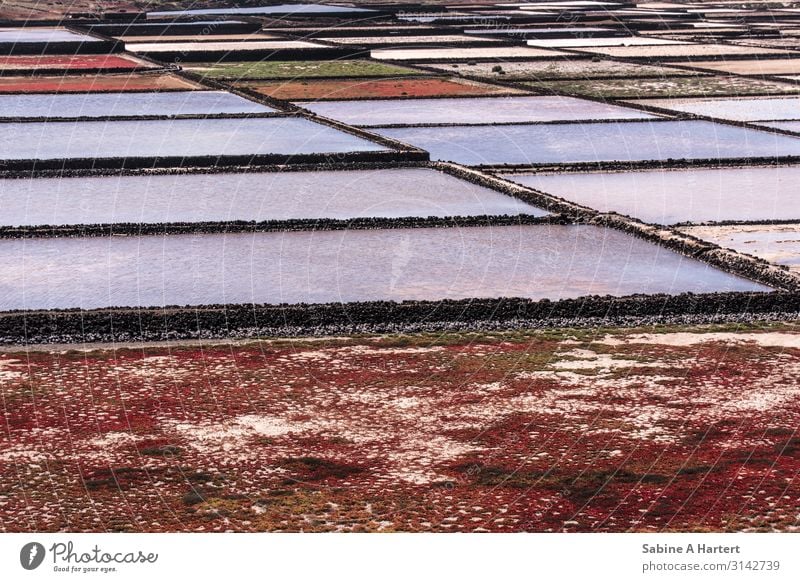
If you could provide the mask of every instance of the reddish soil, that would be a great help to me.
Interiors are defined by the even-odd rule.
[[[113,55],[78,55],[74,56],[0,56],[0,70],[21,70],[26,69],[31,70],[52,69],[56,71],[74,69],[96,70],[113,69],[130,69],[151,68],[153,67],[126,57]]]
[[[0,77],[0,93],[49,93],[139,91],[170,90],[183,90],[198,89],[197,85],[170,74],[121,74],[61,76],[19,77]]]
[[[306,81],[280,81],[249,83],[245,85],[263,94],[277,99],[296,100],[373,98],[388,97],[471,96],[506,94],[519,92],[510,89],[475,83],[433,78],[417,78],[413,79],[382,79],[378,80],[362,79],[349,79]]]
[[[66,352],[37,351],[0,353],[0,528],[5,531],[387,531],[533,531],[798,530],[800,451],[800,335],[793,331],[729,335],[673,334],[638,341],[632,336],[569,330],[562,332],[407,337]]]

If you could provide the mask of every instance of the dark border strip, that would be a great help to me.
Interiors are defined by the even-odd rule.
[[[63,238],[80,238],[91,237],[208,234],[264,233],[273,232],[356,230],[428,228],[453,228],[553,224],[571,224],[570,220],[560,215],[538,216],[520,214],[516,215],[498,215],[406,217],[395,218],[375,217],[344,219],[294,219],[259,221],[218,221],[151,223],[119,223],[22,226],[18,227],[0,226],[0,239]]]
[[[399,23],[393,26],[387,25],[352,27],[346,23],[342,26],[326,27],[267,28],[262,31],[266,33],[284,34],[294,39],[298,40],[324,38],[336,38],[379,37],[401,37],[434,35],[439,36],[463,36],[462,27],[441,27],[421,25],[404,26]]]
[[[0,117],[0,127],[5,123],[56,123],[128,121],[174,121],[198,119],[204,120],[209,119],[246,119],[288,117],[295,117],[295,114],[281,111],[265,111],[257,113],[219,113],[197,114],[159,115],[129,115],[109,116],[45,117]],[[192,93],[196,91],[171,91]],[[58,93],[60,94],[75,95],[75,93]]]
[[[654,171],[665,172],[683,172],[695,170],[714,169],[743,169],[756,167],[769,168],[783,166],[785,164],[736,164],[720,163],[718,167],[712,168],[697,168],[691,165],[683,167],[675,166],[660,166],[657,168],[637,168],[633,169],[626,167],[598,170],[590,172],[589,173],[603,174],[614,173],[646,172]],[[505,172],[509,174],[542,174],[547,172],[540,169],[530,170],[521,169],[521,170]],[[559,169],[551,173],[561,173],[561,167]],[[721,163],[727,160],[720,160]],[[788,168],[792,165],[786,165]]]
[[[694,294],[677,295],[591,296],[575,299],[536,301],[518,298],[449,300],[443,301],[374,302],[280,305],[217,305],[192,307],[140,308],[115,308],[88,310],[19,311],[0,313],[0,344],[77,343],[159,341],[194,339],[270,337],[276,336],[329,335],[377,332],[391,333],[417,331],[503,328],[566,327],[583,321],[593,325],[638,325],[692,321],[698,323],[722,320],[748,321],[752,318],[777,317],[783,319],[799,317],[800,295],[789,293],[724,293]]]
[[[0,172],[0,179],[61,178],[71,178],[113,176],[142,176],[199,174],[242,173],[299,172],[369,170],[435,167],[437,165],[427,161],[409,161],[383,160],[375,162],[365,161],[348,162],[331,159],[326,165],[299,163],[290,165],[274,164],[208,167],[196,166],[109,169],[99,168],[72,170],[68,168],[61,168],[53,170],[18,171]]]
[[[251,49],[244,51],[218,49],[214,50],[178,50],[150,51],[142,50],[130,51],[133,55],[145,57],[162,62],[182,63],[209,62],[278,60],[277,61],[336,59],[354,59],[364,55],[364,50],[357,47],[349,47],[319,46],[321,47]],[[149,44],[147,43],[130,43],[133,44]]]
[[[160,36],[164,36],[176,34],[205,34],[209,28],[213,28],[215,34],[245,34],[258,32],[261,28],[258,23],[242,21],[219,22],[212,25],[195,22],[133,22],[119,23],[106,21],[93,22],[79,22],[72,25],[76,28],[109,36],[123,36],[131,32],[139,33],[143,36],[153,36],[155,40]]]
[[[698,222],[686,221],[672,224],[672,228],[705,227],[745,226],[800,226],[800,219],[768,219],[764,220],[733,220],[711,221],[704,221]]]
[[[636,328],[660,326],[686,326],[731,324],[749,326],[773,323],[782,324],[797,323],[800,313],[796,312],[767,311],[752,313],[720,313],[710,314],[690,313],[679,315],[657,316],[624,316],[563,318],[557,321],[545,319],[519,318],[511,320],[491,321],[487,320],[447,322],[430,321],[400,325],[357,324],[328,326],[321,325],[310,330],[298,327],[268,328],[257,330],[232,330],[228,333],[213,336],[161,339],[157,338],[121,337],[116,340],[102,340],[94,342],[90,339],[66,340],[60,343],[52,343],[46,339],[39,341],[3,343],[0,338],[0,352],[36,351],[59,352],[128,349],[147,349],[153,347],[190,347],[194,345],[251,344],[259,342],[282,341],[307,337],[330,337],[424,333],[454,333],[487,334],[513,331],[618,328]]]
[[[33,69],[12,69],[8,68],[0,69],[0,79],[7,77],[17,77],[34,78],[51,76],[59,78],[70,77],[74,76],[119,74],[153,72],[163,71],[164,72],[169,72],[173,69],[163,68],[159,68],[143,65],[137,65],[139,66],[126,68],[122,67],[104,67],[68,68],[64,69],[45,67]]]
[[[307,12],[292,11],[282,12],[277,11],[266,13],[248,13],[244,14],[233,12],[221,12],[213,14],[200,14],[188,12],[193,8],[182,10],[159,10],[147,12],[147,21],[160,21],[177,23],[189,18],[196,18],[211,19],[216,18],[225,19],[232,18],[239,19],[244,17],[261,19],[280,20],[295,18],[307,19],[324,18],[339,18],[354,22],[370,21],[375,19],[393,15],[393,9],[376,8],[356,6],[351,8],[360,8],[368,12],[346,10],[350,6],[322,5],[331,8],[341,7],[343,11]],[[150,13],[154,15],[152,20],[149,18]],[[268,8],[270,5],[260,7]],[[237,6],[230,7],[235,10]],[[217,9],[221,10],[225,7]]]
[[[370,38],[366,36],[362,37],[315,37],[313,42],[325,42],[338,47],[349,47],[355,49],[366,50],[389,49],[423,49],[478,48],[497,48],[521,46],[517,41],[502,39],[491,39],[479,37],[449,45],[442,40],[434,41],[421,41],[417,43],[394,43],[390,41],[380,41],[357,43],[347,43],[336,40],[342,38]],[[437,33],[425,36],[442,36]],[[463,35],[450,35],[454,36],[463,37]]]
[[[370,130],[379,129],[431,128],[458,127],[498,127],[511,126],[576,125],[605,123],[609,124],[651,122],[668,122],[675,121],[675,118],[664,117],[654,113],[654,117],[627,118],[617,119],[586,119],[564,120],[530,121],[497,122],[491,123],[431,123],[397,124],[359,125],[353,125],[356,127]],[[493,97],[536,97],[540,95],[498,95]],[[429,97],[425,99],[453,98],[451,96],[444,96],[442,97]],[[470,99],[477,97],[465,96]]]
[[[421,150],[412,150],[400,151],[387,149],[376,151],[360,151],[337,153],[293,154],[295,155],[277,154],[202,156],[190,156],[103,158],[89,158],[6,160],[0,160],[0,171],[33,172],[48,170],[93,170],[174,168],[197,167],[219,167],[230,168],[241,166],[300,164],[319,164],[369,162],[384,162],[429,161],[428,153]]]
[[[669,158],[661,160],[613,161],[577,162],[530,164],[498,164],[478,166],[482,170],[497,173],[580,173],[612,171],[625,171],[675,169],[704,169],[713,168],[792,165],[800,163],[800,156],[737,158],[711,158],[683,159]]]
[[[77,40],[73,41],[47,42],[43,41],[23,42],[0,42],[0,56],[29,56],[70,55],[109,54],[123,51],[123,43],[115,40],[94,40],[88,41]]]

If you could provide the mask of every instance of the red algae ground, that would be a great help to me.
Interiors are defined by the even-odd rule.
[[[473,82],[435,78],[416,79],[382,79],[378,80],[364,79],[297,81],[264,81],[242,85],[265,95],[278,99],[293,100],[373,98],[382,98],[452,96],[506,95],[523,92],[512,89]]]
[[[0,77],[0,93],[54,93],[87,92],[151,91],[190,90],[201,88],[191,82],[172,74],[136,73],[124,73],[122,74],[109,74],[66,76],[13,77]]]
[[[237,344],[131,347],[62,351],[7,348],[0,356],[0,391],[3,413],[0,446],[0,529],[9,531],[799,531],[800,471],[800,332],[794,324],[746,328],[740,326],[625,330],[578,330],[267,341]]]
[[[7,70],[30,70],[53,69],[54,71],[76,69],[92,69],[100,71],[110,69],[136,69],[153,68],[154,66],[142,61],[138,61],[128,57],[108,54],[110,55],[69,55],[13,56],[0,56],[0,72]]]

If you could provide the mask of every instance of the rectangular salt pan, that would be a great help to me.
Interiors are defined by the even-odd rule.
[[[70,31],[62,28],[42,28],[32,27],[30,28],[20,28],[0,29],[0,43],[46,43],[69,42],[97,42],[99,39]]]
[[[6,123],[1,125],[4,139],[0,142],[0,159],[12,160],[43,159],[232,155],[278,154],[337,153],[357,151],[378,151],[386,148],[352,135],[299,118],[212,119],[198,119],[130,121],[85,121]]]
[[[564,2],[542,3],[520,3],[498,4],[497,7],[512,7],[546,9],[559,9],[569,7],[573,8],[588,7],[599,7],[617,4],[615,2],[587,1],[562,1]]]
[[[680,44],[678,45],[638,46],[620,47],[611,47],[583,48],[579,50],[588,52],[623,58],[687,58],[734,55],[747,55],[776,54],[792,56],[790,51],[779,49],[768,49],[719,44]]]
[[[554,34],[560,36],[568,36],[580,38],[587,34],[592,33],[604,32],[613,34],[616,31],[612,28],[589,27],[539,28],[534,27],[530,28],[508,28],[504,27],[499,29],[490,28],[470,29],[464,30],[464,34],[469,34],[482,36],[486,35],[497,36],[512,36],[525,38],[528,36],[534,37],[545,34],[548,35]]]
[[[488,47],[452,48],[386,49],[371,50],[370,55],[373,59],[384,60],[402,60],[417,61],[452,59],[525,57],[534,58],[552,58],[565,55],[566,53],[550,50],[518,46],[508,47]]]
[[[179,92],[120,93],[37,94],[0,95],[0,118],[77,117],[101,117],[158,115],[162,116],[232,114],[274,112],[274,109],[223,91],[183,91]]]
[[[0,226],[117,223],[152,223],[251,220],[257,221],[296,219],[349,219],[363,217],[405,217],[499,215],[527,214],[541,216],[544,212],[517,199],[434,170],[422,168],[380,170],[154,175],[67,178],[0,179]]]
[[[430,300],[484,297],[572,298],[594,294],[668,293],[726,291],[767,291],[764,287],[625,234],[594,226],[559,225],[468,228],[373,230],[97,238],[10,240],[0,241],[0,310],[124,306],[344,302],[378,300]]]
[[[800,132],[800,121],[780,121],[782,122],[776,122],[760,123],[758,124],[767,127],[788,131],[795,132]]]
[[[525,164],[684,159],[713,159],[792,156],[800,155],[800,140],[792,137],[703,121],[644,121],[640,122],[489,126],[469,126],[377,129],[377,133],[428,150],[434,160],[447,160],[470,165],[503,164]]]
[[[788,75],[800,73],[800,59],[796,58],[782,58],[780,59],[734,60],[706,61],[702,62],[694,61],[692,64],[693,67],[715,71],[746,75],[779,75],[784,74]]]
[[[231,41],[236,42],[248,41],[271,40],[278,38],[274,35],[256,33],[226,34],[205,34],[201,33],[191,34],[177,34],[153,36],[151,35],[139,35],[127,34],[114,37],[127,44],[134,43],[147,43],[156,40],[160,43],[187,42],[189,43],[202,42],[202,43]]]
[[[147,13],[147,18],[158,18],[174,16],[182,17],[187,16],[222,15],[239,15],[304,14],[353,13],[371,13],[375,10],[343,6],[329,6],[318,4],[280,4],[260,7],[238,7],[207,9],[194,9],[178,11],[156,11]]]
[[[640,101],[638,103],[645,104],[681,112],[708,116],[721,119],[741,121],[778,120],[795,120],[800,119],[800,97],[771,97],[770,98],[704,99],[664,99]]]
[[[374,100],[309,102],[298,102],[297,104],[317,114],[354,125],[369,126],[396,124],[439,124],[525,122],[600,119],[635,119],[654,118],[649,114],[618,106],[562,96],[527,96],[521,97],[467,98]]]
[[[319,40],[336,44],[355,45],[374,45],[378,44],[407,45],[440,44],[444,45],[473,42],[489,43],[498,42],[494,39],[484,39],[462,35],[431,35],[423,36],[384,36],[340,37],[319,37]]]
[[[310,42],[300,41],[224,41],[222,42],[175,42],[153,43],[134,43],[125,45],[127,49],[135,53],[184,52],[189,53],[194,52],[217,51],[256,51],[315,48],[325,48],[325,45]]]
[[[513,181],[569,200],[602,212],[611,211],[632,216],[651,223],[666,224],[736,220],[749,221],[800,219],[800,199],[797,195],[797,184],[800,179],[800,167],[747,167],[676,171],[655,171],[612,173],[510,175],[505,177]]]
[[[611,37],[603,38],[593,37],[591,38],[553,39],[546,39],[528,40],[526,45],[534,47],[551,48],[591,47],[634,46],[669,45],[676,44],[689,44],[684,42],[665,39],[637,37]]]
[[[800,226],[796,224],[772,225],[700,226],[683,228],[683,231],[697,237],[736,251],[758,257],[773,263],[787,266],[791,271],[800,272]]]
[[[247,24],[247,21],[241,20],[226,20],[220,19],[218,20],[193,20],[185,22],[172,21],[167,25],[171,28],[192,27],[211,25],[214,27],[229,25],[238,25]],[[125,27],[131,29],[143,28],[157,26],[158,24],[145,22],[139,23],[129,23],[125,22]],[[93,28],[119,27],[117,23],[110,22],[108,23],[102,23],[92,24]],[[148,13],[151,15],[154,13]]]

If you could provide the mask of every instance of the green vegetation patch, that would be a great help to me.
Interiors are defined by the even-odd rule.
[[[331,61],[259,61],[208,63],[190,67],[189,70],[209,78],[216,79],[293,79],[336,77],[380,77],[424,74],[419,71],[394,65],[364,60],[335,60]]]

